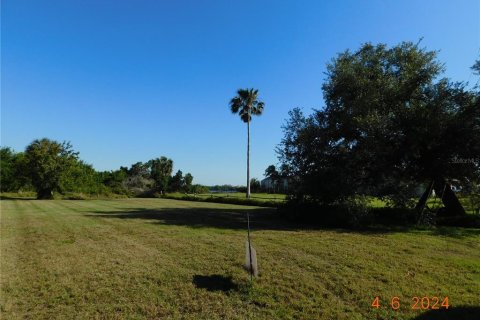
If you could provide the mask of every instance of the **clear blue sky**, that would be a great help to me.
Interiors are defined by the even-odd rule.
[[[266,167],[277,161],[274,149],[282,137],[281,126],[291,108],[301,106],[306,112],[323,106],[321,87],[326,63],[338,53],[348,48],[355,50],[364,42],[396,44],[404,40],[417,41],[423,36],[422,44],[430,50],[440,50],[439,59],[446,64],[446,75],[454,80],[474,81],[470,67],[479,54],[480,5],[478,0],[436,1],[265,1],[76,1],[70,0],[45,1],[3,0],[1,10],[1,145],[20,151],[34,139],[43,137],[70,141],[83,159],[99,170],[111,170],[164,155],[172,158],[176,169],[192,173],[197,184],[246,184],[246,125],[229,112],[228,103],[238,88],[256,87],[266,105],[264,115],[252,121],[252,177],[261,178]]]

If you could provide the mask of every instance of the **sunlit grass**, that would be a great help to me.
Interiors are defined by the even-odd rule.
[[[451,306],[478,306],[480,287],[480,229],[446,228],[400,232],[386,229],[367,232],[356,232],[341,230],[319,230],[292,225],[276,218],[274,209],[162,199],[127,199],[119,200],[59,201],[1,200],[1,319],[101,318],[106,319],[338,319],[412,319],[423,312],[409,308],[413,296],[448,296]],[[245,215],[248,209],[252,215],[253,243],[258,253],[260,276],[250,287],[248,274],[242,268],[246,235]],[[388,300],[395,296],[401,297],[402,307],[397,313],[388,307]],[[377,295],[385,307],[374,309],[370,305]]]

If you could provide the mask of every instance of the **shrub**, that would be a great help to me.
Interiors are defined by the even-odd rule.
[[[66,200],[87,200],[89,197],[82,193],[67,193],[61,197],[61,199]]]
[[[343,201],[328,205],[318,203],[309,199],[303,199],[291,198],[283,205],[279,209],[280,214],[291,220],[315,224],[319,226],[330,227],[340,227],[345,228],[354,227],[354,228],[363,226],[373,223],[371,208],[368,208],[366,198],[362,197],[356,198],[349,198]]]
[[[460,216],[446,217],[437,218],[437,225],[440,226],[464,227],[467,228],[480,228],[480,216],[476,215],[464,215]]]

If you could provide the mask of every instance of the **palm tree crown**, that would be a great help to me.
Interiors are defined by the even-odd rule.
[[[251,115],[261,115],[264,107],[264,103],[258,100],[258,90],[252,89],[239,89],[237,92],[237,96],[231,99],[230,103],[231,111],[235,114],[239,114],[241,119],[246,123],[251,121]]]

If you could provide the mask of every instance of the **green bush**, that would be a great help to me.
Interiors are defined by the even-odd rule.
[[[354,228],[368,225],[373,223],[372,209],[367,206],[367,199],[362,197],[358,199],[351,198],[335,204],[328,205],[324,205],[309,199],[290,199],[283,205],[279,207],[279,213],[288,219],[304,223],[314,224],[320,226],[327,227]]]
[[[328,227],[354,228],[372,226],[414,226],[416,223],[417,213],[414,209],[383,206],[372,207],[370,204],[372,200],[365,197],[361,197],[357,196],[356,198],[349,198],[331,205],[323,205],[315,202],[309,199],[300,199],[291,198],[283,205],[279,209],[280,214],[291,220]]]
[[[61,199],[66,200],[86,200],[90,198],[86,195],[82,193],[77,193],[73,192],[75,193],[68,193],[62,196]]]
[[[445,217],[437,218],[437,225],[440,226],[463,227],[468,228],[480,228],[480,216],[478,215],[473,215],[470,214],[466,215],[449,217]]]

